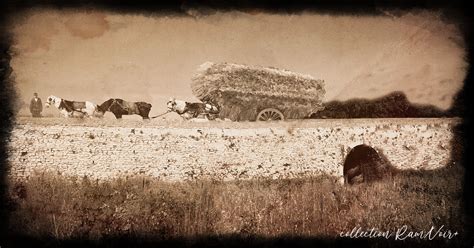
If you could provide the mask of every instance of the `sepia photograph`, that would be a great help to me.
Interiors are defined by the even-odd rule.
[[[412,247],[472,247],[472,219],[465,181],[467,177],[466,145],[473,132],[468,132],[466,86],[470,83],[470,45],[466,29],[469,19],[461,9],[384,6],[336,6],[329,9],[308,6],[252,7],[209,6],[180,1],[171,9],[166,5],[73,4],[45,0],[42,5],[9,3],[2,29],[6,47],[2,52],[2,101],[6,102],[2,116],[3,168],[6,241],[0,241],[0,248],[34,244],[41,247],[141,246],[291,246]]]

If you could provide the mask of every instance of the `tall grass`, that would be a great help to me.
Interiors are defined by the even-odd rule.
[[[10,229],[12,233],[19,233],[38,237],[77,238],[97,238],[115,235],[131,235],[169,238],[186,236],[238,234],[272,237],[281,235],[300,236],[337,236],[356,227],[390,230],[406,225],[411,229],[428,229],[432,226],[442,225],[462,233],[463,215],[461,209],[462,169],[457,167],[435,172],[407,172],[387,181],[364,185],[346,186],[336,183],[334,179],[326,176],[303,179],[281,180],[258,180],[223,182],[203,181],[192,181],[176,183],[168,183],[149,178],[120,179],[107,182],[95,182],[87,179],[67,178],[50,174],[38,174],[23,182],[12,180],[9,193],[16,207],[11,216]]]

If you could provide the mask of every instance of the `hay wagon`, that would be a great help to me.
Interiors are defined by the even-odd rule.
[[[197,73],[193,76],[191,87],[194,95],[202,101],[215,105],[219,108],[219,118],[226,118],[236,121],[264,121],[305,118],[323,109],[322,102],[325,93],[323,80],[318,80],[306,75],[299,74],[286,70],[226,63],[215,63],[207,62],[201,65]]]

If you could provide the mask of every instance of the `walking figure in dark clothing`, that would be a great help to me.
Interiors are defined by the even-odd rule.
[[[39,98],[37,93],[34,93],[34,99],[33,97],[30,103],[30,111],[33,117],[41,117],[41,114],[43,107],[41,99]]]

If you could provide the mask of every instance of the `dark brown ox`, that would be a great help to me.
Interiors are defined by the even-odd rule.
[[[367,145],[363,144],[354,147],[348,154],[345,159],[343,167],[343,171],[344,179],[345,183],[352,184],[362,182],[371,182],[375,181],[380,180],[384,177],[392,172],[392,167],[383,155],[378,153],[375,149]]]
[[[122,99],[115,98],[111,98],[103,103],[97,107],[99,112],[100,111],[104,113],[108,111],[114,114],[117,119],[121,119],[123,115],[135,115],[133,114],[140,115],[144,119],[149,119],[149,113],[151,109],[152,105],[150,103],[142,102],[129,102]]]

